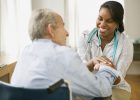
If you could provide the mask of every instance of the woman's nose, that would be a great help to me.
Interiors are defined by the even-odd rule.
[[[106,26],[106,22],[104,21],[103,20],[100,24],[100,27],[105,27]]]

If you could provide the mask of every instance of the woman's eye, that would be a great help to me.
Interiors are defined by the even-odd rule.
[[[102,21],[102,18],[100,17],[98,17],[98,20]]]
[[[111,23],[115,21],[112,20],[107,20],[107,23]]]

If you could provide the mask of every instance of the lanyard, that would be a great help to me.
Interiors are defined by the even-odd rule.
[[[113,45],[113,51],[112,56],[113,62],[114,62],[117,49],[118,43],[118,36],[117,38],[118,31],[115,31],[115,33]],[[94,28],[89,34],[87,41],[87,43],[91,43],[91,41],[95,34],[98,33],[98,28]],[[98,37],[99,41],[99,45],[101,45],[101,40],[100,36]]]

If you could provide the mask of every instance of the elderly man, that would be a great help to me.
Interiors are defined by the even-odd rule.
[[[86,98],[103,97],[110,96],[112,92],[112,85],[116,80],[118,76],[115,69],[112,68],[106,65],[99,68],[99,70],[94,76],[89,70],[89,68],[92,72],[92,69],[96,63],[96,61],[92,60],[90,60],[87,64],[87,66],[82,62],[78,54],[70,48],[66,46],[66,38],[69,34],[68,33],[65,29],[64,27],[64,23],[61,17],[61,16],[54,12],[47,9],[38,9],[33,12],[30,22],[29,28],[29,32],[32,42],[30,45],[26,46],[16,66],[11,80],[11,84],[16,86],[30,88],[46,88],[57,81],[62,78],[69,81],[70,82],[70,86],[72,89],[72,91],[75,96],[79,95],[84,97]]]

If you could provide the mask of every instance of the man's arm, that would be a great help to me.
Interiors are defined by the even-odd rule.
[[[111,68],[107,66],[102,67],[95,75],[89,71],[85,64],[83,63],[78,55],[78,54],[70,52],[68,56],[70,56],[68,66],[65,71],[66,71],[64,76],[65,76],[66,79],[70,80],[70,84],[72,88],[73,93],[87,97],[106,97],[111,95],[112,93],[112,85],[113,85],[115,80],[117,79],[118,75],[118,74],[115,69]]]

